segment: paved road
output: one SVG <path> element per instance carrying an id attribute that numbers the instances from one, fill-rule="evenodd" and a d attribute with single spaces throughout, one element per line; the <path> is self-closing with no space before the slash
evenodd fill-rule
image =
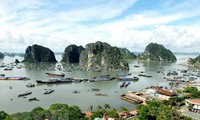
<path id="1" fill-rule="evenodd" d="M 200 120 L 200 114 L 198 113 L 191 112 L 187 111 L 184 111 L 182 112 L 184 116 L 185 115 L 191 117 L 196 120 Z"/>

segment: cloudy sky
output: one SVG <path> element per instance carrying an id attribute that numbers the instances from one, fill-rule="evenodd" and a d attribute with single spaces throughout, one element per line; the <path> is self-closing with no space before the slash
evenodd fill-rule
<path id="1" fill-rule="evenodd" d="M 84 47 L 87 43 L 101 41 L 106 42 L 114 46 L 125 47 L 133 52 L 138 51 L 143 51 L 146 45 L 151 42 L 155 42 L 163 45 L 174 52 L 200 52 L 200 1 L 198 0 L 0 0 L 0 52 L 24 52 L 27 46 L 37 44 L 47 47 L 56 52 L 63 52 L 65 48 L 70 44 L 83 45 Z"/>

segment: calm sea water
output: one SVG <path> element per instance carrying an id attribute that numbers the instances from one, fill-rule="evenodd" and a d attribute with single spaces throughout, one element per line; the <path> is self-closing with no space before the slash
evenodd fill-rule
<path id="1" fill-rule="evenodd" d="M 157 73 L 157 71 L 162 71 L 166 74 L 168 70 L 177 69 L 189 69 L 191 70 L 195 68 L 182 66 L 179 64 L 187 60 L 187 58 L 192 57 L 192 58 L 197 57 L 194 55 L 188 56 L 181 55 L 177 55 L 178 62 L 174 63 L 146 62 L 142 61 L 132 61 L 129 63 L 130 67 L 130 71 L 113 71 L 93 72 L 89 72 L 76 70 L 69 72 L 63 69 L 63 71 L 48 69 L 43 69 L 48 67 L 52 68 L 62 64 L 61 63 L 53 64 L 41 64 L 37 65 L 29 64 L 24 65 L 23 63 L 17 64 L 25 67 L 18 70 L 15 66 L 12 71 L 4 71 L 4 68 L 0 68 L 0 74 L 4 74 L 7 76 L 24 76 L 30 78 L 30 80 L 22 81 L 0 81 L 0 110 L 3 110 L 9 113 L 14 113 L 19 112 L 30 111 L 34 108 L 39 106 L 45 108 L 54 103 L 64 103 L 70 105 L 76 105 L 80 107 L 84 111 L 88 111 L 89 106 L 92 105 L 94 106 L 108 104 L 113 108 L 118 109 L 123 106 L 129 109 L 135 109 L 136 105 L 127 102 L 120 99 L 120 95 L 125 93 L 128 91 L 141 91 L 145 89 L 145 86 L 156 85 L 168 86 L 169 82 L 163 79 L 163 73 Z M 89 78 L 100 75 L 107 74 L 114 76 L 118 73 L 128 72 L 132 74 L 130 77 L 138 75 L 142 70 L 147 74 L 152 76 L 152 78 L 148 78 L 140 77 L 139 76 L 140 80 L 136 82 L 132 82 L 127 88 L 120 88 L 121 82 L 115 80 L 111 81 L 97 82 L 85 82 L 74 84 L 45 85 L 38 85 L 35 80 L 47 80 L 50 78 L 44 73 L 48 72 L 57 73 L 61 72 L 65 73 L 66 77 L 74 77 Z M 4 59 L 0 60 L 0 64 L 3 63 L 7 64 L 12 63 L 17 59 L 21 61 L 24 58 L 18 57 L 7 57 L 7 55 Z M 31 95 L 27 96 L 27 98 L 17 98 L 17 94 L 28 90 L 33 92 Z M 95 96 L 95 92 L 90 89 L 93 88 L 99 88 L 101 93 L 108 94 L 108 97 L 102 96 Z M 50 88 L 55 90 L 54 93 L 47 95 L 43 95 L 44 89 L 48 89 Z M 28 102 L 28 98 L 32 97 L 36 97 L 41 101 Z M 26 85 L 30 83 L 36 84 L 36 87 L 32 88 L 27 88 Z M 81 92 L 78 94 L 73 94 L 74 89 Z M 61 56 L 55 56 L 59 62 L 61 60 Z M 140 67 L 134 67 L 134 65 L 138 65 Z M 69 69 L 66 66 L 65 69 Z M 9 88 L 12 86 L 12 89 Z M 163 67 L 163 69 L 160 68 Z"/>

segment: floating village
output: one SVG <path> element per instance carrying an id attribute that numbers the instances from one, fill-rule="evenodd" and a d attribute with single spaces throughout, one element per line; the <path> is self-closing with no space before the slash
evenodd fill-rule
<path id="1" fill-rule="evenodd" d="M 159 86 L 158 84 L 153 86 L 145 86 L 145 89 L 142 91 L 127 91 L 127 93 L 121 94 L 119 97 L 120 99 L 128 102 L 134 104 L 146 104 L 147 101 L 152 100 L 168 100 L 171 98 L 179 96 L 184 96 L 188 94 L 186 93 L 180 92 L 183 91 L 187 86 L 194 87 L 200 87 L 200 83 L 199 81 L 200 75 L 200 71 L 197 69 L 193 71 L 191 71 L 184 69 L 175 69 L 167 71 L 166 72 L 164 67 L 161 67 L 159 71 L 156 71 L 155 75 L 156 74 L 160 74 L 162 75 L 164 80 L 168 81 L 169 84 L 166 86 Z M 133 76 L 131 73 L 121 72 L 118 73 L 114 76 L 109 75 L 109 74 L 97 76 L 90 78 L 83 78 L 69 77 L 71 78 L 66 77 L 64 73 L 62 71 L 62 66 L 59 65 L 55 68 L 58 70 L 57 72 L 54 68 L 48 68 L 48 70 L 50 70 L 54 69 L 55 71 L 56 72 L 47 72 L 46 75 L 49 79 L 45 80 L 36 80 L 36 83 L 31 81 L 30 79 L 24 76 L 6 76 L 6 74 L 1 74 L 0 76 L 0 80 L 7 81 L 30 81 L 25 87 L 30 88 L 29 91 L 21 91 L 23 92 L 17 94 L 16 97 L 27 99 L 27 101 L 31 102 L 36 101 L 40 101 L 40 98 L 34 97 L 29 97 L 32 93 L 31 88 L 34 88 L 38 86 L 36 85 L 45 85 L 68 84 L 80 84 L 83 82 L 88 83 L 93 82 L 112 81 L 116 81 L 120 83 L 119 87 L 122 89 L 129 87 L 129 85 L 140 80 L 141 77 L 149 78 L 154 77 L 148 74 L 141 70 L 139 74 Z M 20 69 L 31 69 L 22 65 L 14 64 L 16 63 L 12 63 L 5 65 L 3 62 L 0 67 L 0 69 L 3 69 L 5 71 L 10 70 L 11 72 L 13 68 Z M 185 99 L 186 104 L 187 103 L 191 103 L 194 107 L 193 106 L 193 111 L 200 112 L 200 108 L 198 99 Z M 104 92 L 103 94 L 99 88 L 91 88 L 91 91 L 94 91 L 94 95 L 96 96 L 109 97 L 109 95 L 105 93 Z M 138 114 L 136 110 L 131 110 L 127 113 L 121 113 L 119 114 L 125 118 L 127 118 L 132 117 L 137 115 Z M 46 95 L 54 93 L 54 89 L 49 88 L 44 90 L 42 94 Z M 72 94 L 78 94 L 82 92 L 78 90 L 74 90 L 70 92 L 74 93 Z M 13 90 L 12 89 L 13 86 L 9 86 L 9 89 Z M 135 65 L 134 68 L 141 67 L 139 66 Z M 72 70 L 68 71 L 69 72 L 74 71 Z M 117 93 L 119 92 L 117 91 L 113 91 Z M 42 68 L 37 68 L 40 69 Z"/>

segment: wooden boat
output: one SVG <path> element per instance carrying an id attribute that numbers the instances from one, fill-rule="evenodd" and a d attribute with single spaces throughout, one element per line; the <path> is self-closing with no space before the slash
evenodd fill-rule
<path id="1" fill-rule="evenodd" d="M 126 84 L 125 80 L 120 86 L 120 88 L 124 87 L 125 83 Z"/>
<path id="2" fill-rule="evenodd" d="M 108 94 L 97 93 L 94 95 L 99 96 L 104 96 L 108 97 Z"/>
<path id="3" fill-rule="evenodd" d="M 40 80 L 36 80 L 37 83 L 40 84 L 51 84 L 64 83 L 71 83 L 75 82 L 73 79 L 69 78 L 65 78 L 63 79 L 50 79 L 47 81 Z"/>
<path id="4" fill-rule="evenodd" d="M 153 77 L 151 75 L 139 74 L 137 75 L 143 77 L 149 77 L 147 78 Z"/>
<path id="5" fill-rule="evenodd" d="M 27 91 L 23 93 L 19 93 L 18 96 L 19 97 L 27 96 L 28 95 L 32 94 L 32 92 L 31 91 Z"/>
<path id="6" fill-rule="evenodd" d="M 63 77 L 65 76 L 65 74 L 61 73 L 60 74 L 56 73 L 45 73 L 49 76 L 52 76 Z"/>
<path id="7" fill-rule="evenodd" d="M 131 78 L 122 78 L 121 81 L 138 81 L 140 79 L 138 77 L 135 77 Z"/>
<path id="8" fill-rule="evenodd" d="M 124 87 L 128 87 L 129 86 L 131 82 L 130 81 L 124 85 Z"/>
<path id="9" fill-rule="evenodd" d="M 49 90 L 45 90 L 44 93 L 45 94 L 50 94 L 55 91 L 52 89 L 47 89 Z"/>
<path id="10" fill-rule="evenodd" d="M 28 79 L 26 77 L 8 77 L 8 80 L 21 80 Z"/>
<path id="11" fill-rule="evenodd" d="M 35 84 L 30 83 L 26 85 L 26 87 L 31 88 L 31 87 L 35 87 Z"/>
<path id="12" fill-rule="evenodd" d="M 96 81 L 107 81 L 111 80 L 110 75 L 101 75 L 96 77 L 95 77 L 91 80 Z"/>
<path id="13" fill-rule="evenodd" d="M 96 88 L 92 88 L 92 91 L 100 91 L 100 89 Z"/>
<path id="14" fill-rule="evenodd" d="M 80 93 L 80 91 L 74 90 L 73 93 Z"/>
<path id="15" fill-rule="evenodd" d="M 30 97 L 28 101 L 30 102 L 34 101 L 38 101 L 40 100 L 35 97 L 31 98 Z"/>

